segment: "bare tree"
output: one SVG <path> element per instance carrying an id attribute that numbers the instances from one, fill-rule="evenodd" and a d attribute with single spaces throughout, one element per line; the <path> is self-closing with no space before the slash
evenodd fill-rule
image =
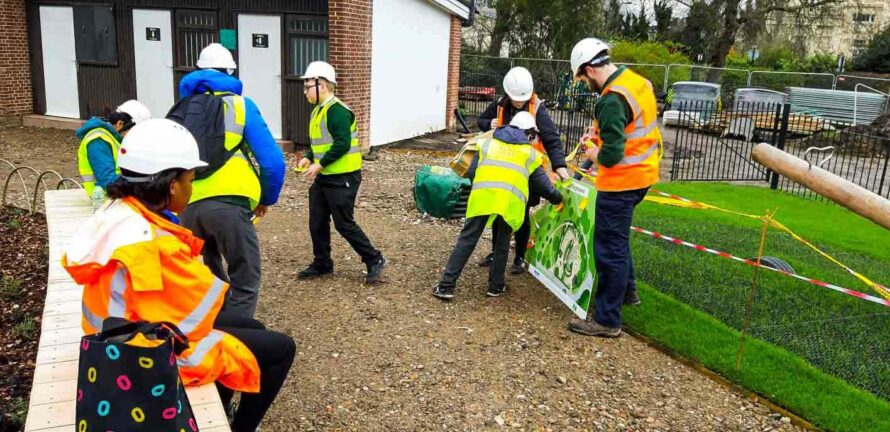
<path id="1" fill-rule="evenodd" d="M 711 66 L 720 68 L 725 66 L 728 54 L 743 32 L 751 38 L 764 31 L 768 22 L 775 21 L 780 17 L 785 18 L 791 17 L 802 29 L 817 25 L 834 15 L 840 8 L 858 6 L 860 0 L 673 0 L 678 4 L 690 7 L 695 3 L 703 2 L 717 11 L 721 17 L 719 33 L 715 35 L 714 47 L 708 57 Z M 710 73 L 709 81 L 717 81 L 720 77 L 720 70 L 714 70 Z"/>

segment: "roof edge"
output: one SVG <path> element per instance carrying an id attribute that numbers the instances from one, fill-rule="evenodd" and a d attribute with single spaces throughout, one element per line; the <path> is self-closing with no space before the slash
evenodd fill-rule
<path id="1" fill-rule="evenodd" d="M 459 17 L 465 20 L 470 19 L 470 8 L 465 5 L 465 4 L 458 0 L 430 0 L 430 2 L 444 9 L 450 13 Z"/>

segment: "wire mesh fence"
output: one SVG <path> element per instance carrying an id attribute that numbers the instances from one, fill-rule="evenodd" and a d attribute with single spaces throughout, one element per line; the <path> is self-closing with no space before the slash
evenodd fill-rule
<path id="1" fill-rule="evenodd" d="M 661 291 L 712 316 L 728 326 L 741 332 L 747 319 L 749 336 L 771 343 L 801 357 L 817 368 L 885 399 L 890 399 L 890 331 L 890 308 L 769 271 L 761 271 L 755 294 L 751 297 L 753 269 L 746 265 L 649 237 L 634 236 L 632 246 L 638 278 Z M 747 258 L 756 258 L 759 241 L 757 220 L 736 225 L 718 224 L 708 221 L 693 225 L 677 224 L 675 219 L 638 212 L 634 222 L 647 229 L 653 230 Z M 784 233 L 769 231 L 763 255 L 781 259 L 799 274 L 874 294 L 853 277 L 831 264 Z M 871 256 L 820 245 L 831 254 L 863 271 L 876 280 L 890 280 L 890 268 Z M 679 209 L 678 213 L 695 210 Z"/>

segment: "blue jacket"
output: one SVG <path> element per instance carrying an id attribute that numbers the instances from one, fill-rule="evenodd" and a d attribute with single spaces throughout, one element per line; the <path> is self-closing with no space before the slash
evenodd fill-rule
<path id="1" fill-rule="evenodd" d="M 249 98 L 245 97 L 246 114 L 244 132 L 244 138 L 259 167 L 259 177 L 262 189 L 262 193 L 259 204 L 268 206 L 277 203 L 284 180 L 286 167 L 282 151 L 271 134 L 256 104 Z M 241 96 L 243 88 L 241 81 L 234 77 L 212 69 L 193 71 L 181 79 L 179 86 L 179 92 L 181 99 L 196 94 L 208 92 L 229 92 Z"/>
<path id="2" fill-rule="evenodd" d="M 560 204 L 563 199 L 560 191 L 552 185 L 548 176 L 542 167 L 537 167 L 529 176 L 530 205 L 535 206 L 539 201 L 538 197 L 542 197 L 555 205 Z M 494 133 L 494 138 L 506 144 L 521 145 L 530 145 L 525 132 L 515 127 L 507 125 L 496 129 Z M 477 153 L 468 171 L 468 178 L 474 179 L 479 160 L 479 153 Z"/>
<path id="3" fill-rule="evenodd" d="M 98 138 L 91 141 L 87 145 L 87 157 L 96 179 L 96 185 L 100 187 L 104 190 L 119 177 L 116 171 L 116 165 L 112 148 L 107 142 Z M 103 128 L 107 130 L 120 142 L 123 138 L 114 128 L 111 124 L 97 117 L 92 117 L 86 123 L 76 130 L 75 134 L 80 141 L 92 130 L 98 128 Z"/>

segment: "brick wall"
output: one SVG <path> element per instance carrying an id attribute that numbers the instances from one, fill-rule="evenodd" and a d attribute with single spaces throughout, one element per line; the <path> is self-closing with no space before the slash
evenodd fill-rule
<path id="1" fill-rule="evenodd" d="M 329 62 L 336 68 L 338 86 L 336 94 L 356 113 L 361 145 L 365 148 L 369 147 L 370 126 L 371 68 L 372 0 L 329 0 Z"/>
<path id="2" fill-rule="evenodd" d="M 462 27 L 460 18 L 455 15 L 451 15 L 450 47 L 449 50 L 448 75 L 448 81 L 446 109 L 446 126 L 449 131 L 454 131 L 456 124 L 456 119 L 453 113 L 454 109 L 458 107 L 458 97 L 460 70 L 461 38 Z"/>
<path id="3" fill-rule="evenodd" d="M 25 0 L 0 0 L 0 115 L 18 115 L 33 113 L 29 55 L 27 35 Z"/>

